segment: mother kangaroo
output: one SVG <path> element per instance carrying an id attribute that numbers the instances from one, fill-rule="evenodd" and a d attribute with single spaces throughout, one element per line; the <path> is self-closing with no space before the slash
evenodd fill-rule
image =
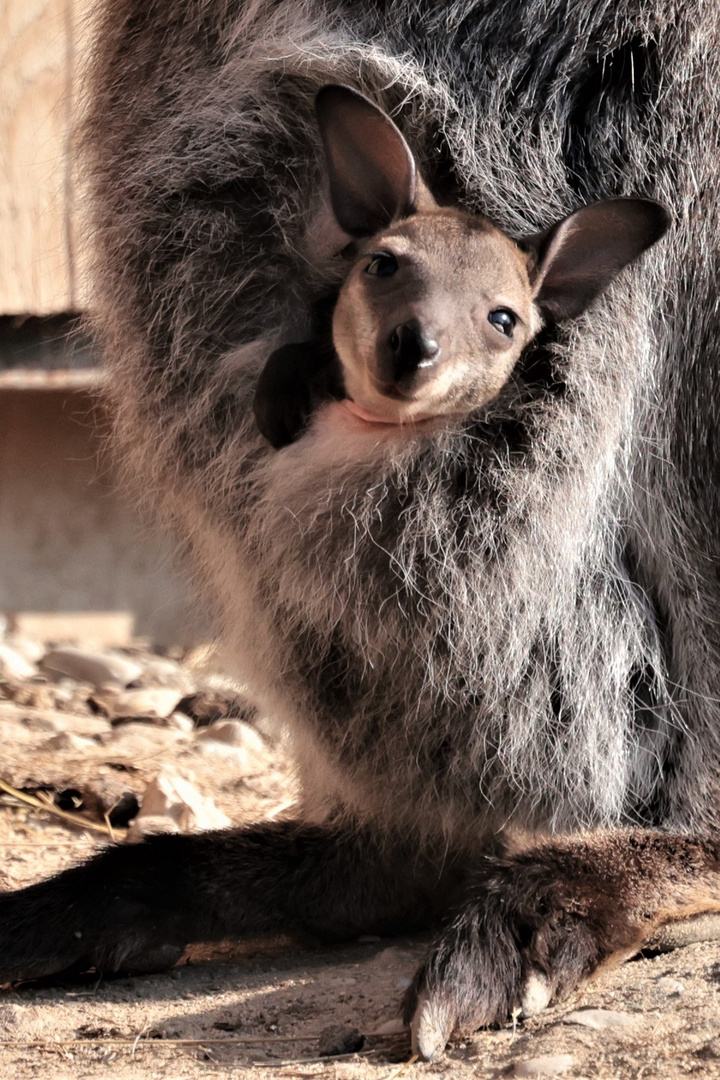
<path id="1" fill-rule="evenodd" d="M 106 973 L 172 966 L 189 942 L 304 929 L 330 940 L 434 926 L 437 933 L 404 1003 L 418 1053 L 434 1059 L 455 1027 L 473 1028 L 536 1012 L 599 968 L 655 944 L 714 932 L 720 910 L 720 335 L 719 8 L 706 0 L 451 0 L 183 0 L 101 0 L 98 12 L 85 135 L 96 256 L 93 322 L 110 367 L 118 438 L 130 470 L 184 544 L 200 583 L 217 605 L 229 653 L 259 705 L 286 723 L 294 738 L 304 797 L 296 818 L 213 834 L 155 837 L 138 846 L 114 848 L 43 883 L 0 896 L 0 977 L 9 980 L 92 966 Z M 436 203 L 486 215 L 511 238 L 532 237 L 587 203 L 625 196 L 654 198 L 672 210 L 672 231 L 577 317 L 548 323 L 521 354 L 500 399 L 466 417 L 384 430 L 325 402 L 296 441 L 275 451 L 255 428 L 252 405 L 259 374 L 272 350 L 308 335 L 312 310 L 343 281 L 345 236 L 332 215 L 314 109 L 317 90 L 330 83 L 352 86 L 394 118 Z"/>

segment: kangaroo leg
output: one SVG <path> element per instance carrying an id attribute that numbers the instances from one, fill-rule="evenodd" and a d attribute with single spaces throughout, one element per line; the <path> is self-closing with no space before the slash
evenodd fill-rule
<path id="1" fill-rule="evenodd" d="M 436 938 L 405 999 L 405 1017 L 412 1025 L 415 1050 L 431 1060 L 440 1054 L 454 1028 L 474 1029 L 505 1020 L 516 1010 L 530 1016 L 569 992 L 601 967 L 623 961 L 652 942 L 682 943 L 689 928 L 697 934 L 703 926 L 710 937 L 716 936 L 720 910 L 720 847 L 716 843 L 639 830 L 607 833 L 549 843 L 511 857 L 485 859 L 455 916 Z"/>
<path id="2" fill-rule="evenodd" d="M 24 889 L 0 895 L 0 982 L 95 967 L 102 973 L 157 970 L 174 965 L 186 944 L 307 930 L 326 939 L 345 939 L 364 933 L 402 932 L 431 925 L 456 897 L 461 874 L 448 860 L 435 862 L 396 841 L 364 830 L 312 827 L 290 822 L 275 822 L 234 831 L 187 836 L 157 836 L 140 845 L 112 847 L 91 860 Z"/>

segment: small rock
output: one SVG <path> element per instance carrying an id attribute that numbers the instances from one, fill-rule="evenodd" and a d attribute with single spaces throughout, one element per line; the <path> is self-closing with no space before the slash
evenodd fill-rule
<path id="1" fill-rule="evenodd" d="M 46 645 L 36 640 L 14 634 L 9 634 L 5 640 L 7 645 L 22 656 L 25 660 L 34 665 L 38 664 L 47 651 Z"/>
<path id="2" fill-rule="evenodd" d="M 191 694 L 195 689 L 195 680 L 174 661 L 166 658 L 154 657 L 143 661 L 143 673 L 135 682 L 142 688 L 153 687 L 162 687 L 177 690 L 181 696 Z"/>
<path id="3" fill-rule="evenodd" d="M 191 734 L 195 729 L 195 723 L 190 717 L 178 712 L 174 712 L 165 720 L 165 726 L 184 733 Z"/>
<path id="4" fill-rule="evenodd" d="M 658 989 L 670 996 L 679 995 L 685 993 L 685 987 L 683 983 L 676 979 L 669 976 L 665 976 L 658 979 L 657 984 Z"/>
<path id="5" fill-rule="evenodd" d="M 90 748 L 96 748 L 97 744 L 93 739 L 67 732 L 60 732 L 43 743 L 40 749 L 47 750 L 70 750 L 82 753 Z"/>
<path id="6" fill-rule="evenodd" d="M 248 724 L 240 720 L 226 720 L 224 721 L 216 722 L 205 728 L 198 734 L 198 738 L 218 741 L 236 747 L 241 747 L 253 753 L 261 754 L 265 753 L 265 745 L 260 735 Z"/>
<path id="7" fill-rule="evenodd" d="M 180 698 L 179 691 L 162 687 L 149 687 L 140 689 L 128 690 L 114 693 L 107 688 L 94 694 L 92 700 L 114 721 L 126 718 L 132 719 L 142 717 L 153 719 L 165 719 L 174 712 Z"/>
<path id="8" fill-rule="evenodd" d="M 54 674 L 68 676 L 77 680 L 88 682 L 97 687 L 106 684 L 112 684 L 123 688 L 141 676 L 143 669 L 141 665 L 117 654 L 98 652 L 72 647 L 66 647 L 49 651 L 43 658 L 40 665 L 42 669 Z"/>
<path id="9" fill-rule="evenodd" d="M 138 823 L 148 816 L 168 817 L 175 822 L 180 830 L 184 832 L 228 828 L 233 822 L 216 806 L 212 799 L 202 795 L 192 783 L 182 777 L 166 772 L 161 772 L 148 784 L 142 798 L 142 808 L 136 820 Z"/>
<path id="10" fill-rule="evenodd" d="M 562 1022 L 569 1024 L 575 1024 L 598 1030 L 616 1029 L 633 1027 L 642 1019 L 640 1015 L 610 1010 L 588 1008 L 574 1011 L 562 1018 Z"/>
<path id="11" fill-rule="evenodd" d="M 147 815 L 142 818 L 136 817 L 131 823 L 126 836 L 126 843 L 138 843 L 150 836 L 166 833 L 178 833 L 182 831 L 175 820 L 165 815 Z"/>
<path id="12" fill-rule="evenodd" d="M 553 1076 L 566 1071 L 574 1066 L 575 1062 L 571 1055 L 560 1054 L 543 1056 L 525 1060 L 514 1065 L 513 1076 L 517 1078 L 524 1078 Z"/>
<path id="13" fill-rule="evenodd" d="M 319 1035 L 317 1048 L 319 1056 L 330 1056 L 353 1053 L 361 1050 L 365 1042 L 365 1036 L 360 1033 L 358 1029 L 343 1025 L 333 1025 L 324 1029 Z"/>
<path id="14" fill-rule="evenodd" d="M 196 750 L 205 756 L 220 757 L 226 760 L 230 764 L 235 775 L 238 779 L 256 776 L 264 772 L 268 767 L 268 757 L 243 745 L 234 745 L 225 741 L 221 741 L 214 737 L 203 737 L 203 732 L 199 732 L 195 745 Z M 230 731 L 230 738 L 234 737 L 234 733 Z M 227 721 L 221 726 L 232 722 Z M 218 727 L 222 725 L 212 725 Z"/>
<path id="15" fill-rule="evenodd" d="M 38 674 L 36 666 L 23 657 L 20 652 L 0 641 L 0 676 L 7 679 L 16 680 L 28 679 Z"/>

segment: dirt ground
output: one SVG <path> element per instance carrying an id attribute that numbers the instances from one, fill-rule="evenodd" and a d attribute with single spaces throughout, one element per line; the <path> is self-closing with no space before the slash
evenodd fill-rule
<path id="1" fill-rule="evenodd" d="M 171 974 L 100 981 L 92 974 L 68 985 L 29 984 L 0 991 L 0 1079 L 112 1077 L 116 1080 L 252 1077 L 321 1077 L 336 1080 L 408 1080 L 441 1073 L 460 1078 L 546 1075 L 613 1080 L 636 1078 L 720 1077 L 720 945 L 694 945 L 674 953 L 642 958 L 604 975 L 565 1002 L 530 1021 L 453 1040 L 443 1061 L 431 1064 L 410 1061 L 409 1039 L 397 1020 L 397 1004 L 423 952 L 422 940 L 360 941 L 345 948 L 311 948 L 287 941 L 193 951 Z M 246 709 L 239 689 L 214 671 L 209 653 L 158 657 L 145 646 L 115 654 L 137 666 L 101 685 L 82 678 L 83 655 L 57 660 L 46 645 L 9 640 L 0 656 L 0 727 L 3 749 L 0 801 L 0 886 L 14 889 L 84 858 L 106 843 L 125 842 L 129 794 L 155 805 L 149 828 L 198 828 L 218 814 L 240 823 L 289 812 L 294 797 L 292 775 L 283 744 L 269 722 Z M 319 1058 L 320 1049 L 345 1048 L 354 1028 L 365 1039 L 358 1053 Z M 147 793 L 158 771 L 164 779 L 151 800 Z M 192 786 L 175 795 L 172 783 L 179 777 Z M 13 656 L 27 659 L 13 670 Z"/>

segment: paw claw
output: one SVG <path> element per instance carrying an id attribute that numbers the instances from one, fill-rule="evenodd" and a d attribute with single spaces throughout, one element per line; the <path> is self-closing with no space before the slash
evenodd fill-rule
<path id="1" fill-rule="evenodd" d="M 531 971 L 528 975 L 521 993 L 520 1014 L 523 1018 L 528 1018 L 536 1015 L 545 1009 L 550 1002 L 552 995 L 552 989 L 546 977 L 538 971 Z"/>
<path id="2" fill-rule="evenodd" d="M 444 1006 L 435 999 L 429 997 L 423 990 L 418 997 L 417 1004 L 411 1024 L 412 1052 L 429 1062 L 437 1060 L 442 1054 L 455 1025 L 455 1018 L 448 1007 Z"/>

